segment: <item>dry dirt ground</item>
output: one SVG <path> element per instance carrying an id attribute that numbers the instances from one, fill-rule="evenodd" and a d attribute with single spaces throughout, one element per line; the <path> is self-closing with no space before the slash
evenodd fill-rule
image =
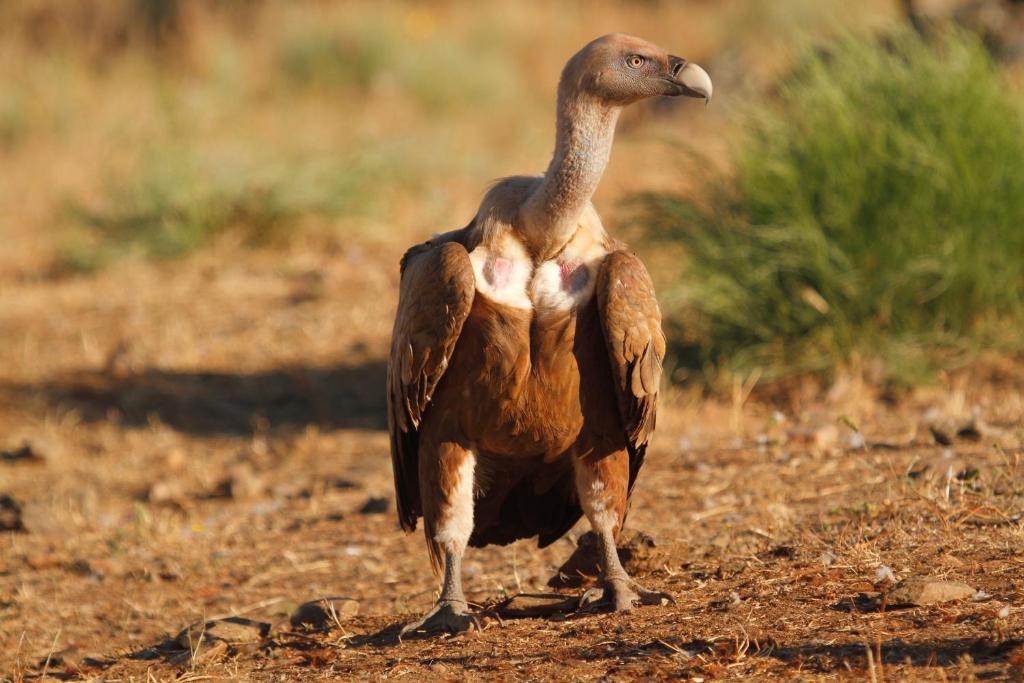
<path id="1" fill-rule="evenodd" d="M 384 355 L 397 277 L 397 251 L 309 237 L 285 249 L 240 255 L 229 241 L 172 266 L 121 265 L 91 278 L 50 281 L 9 274 L 0 284 L 0 538 L 0 680 L 277 680 L 346 678 L 591 680 L 671 677 L 687 680 L 1010 680 L 1024 676 L 1023 365 L 999 362 L 914 393 L 882 395 L 851 379 L 824 393 L 792 387 L 784 397 L 760 394 L 738 383 L 731 401 L 674 390 L 665 399 L 657 442 L 640 479 L 627 527 L 649 534 L 655 546 L 634 543 L 628 565 L 646 586 L 674 594 L 676 603 L 613 615 L 570 610 L 541 618 L 488 618 L 476 637 L 397 641 L 397 628 L 431 606 L 436 586 L 420 536 L 400 533 L 394 517 L 383 407 Z M 550 592 L 547 583 L 585 529 L 580 527 L 543 552 L 528 543 L 470 551 L 465 566 L 468 597 L 489 609 L 515 593 Z M 909 579 L 964 582 L 971 589 L 958 600 L 918 606 L 901 604 L 893 583 Z M 302 602 L 333 596 L 346 597 L 319 627 L 292 625 L 288 618 Z"/>

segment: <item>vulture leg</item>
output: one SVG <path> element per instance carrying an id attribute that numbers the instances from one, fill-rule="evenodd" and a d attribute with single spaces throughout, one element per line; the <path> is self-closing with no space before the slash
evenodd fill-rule
<path id="1" fill-rule="evenodd" d="M 626 511 L 629 474 L 629 458 L 626 450 L 621 450 L 603 457 L 586 456 L 575 461 L 576 485 L 582 508 L 594 531 L 598 535 L 601 555 L 601 572 L 598 588 L 588 590 L 581 599 L 581 605 L 611 606 L 616 611 L 631 611 L 636 604 L 657 605 L 672 601 L 671 594 L 646 590 L 627 574 L 618 556 L 616 543 Z"/>
<path id="2" fill-rule="evenodd" d="M 430 443 L 421 442 L 419 457 L 420 488 L 423 498 L 424 529 L 431 558 L 435 568 L 442 562 L 444 571 L 441 592 L 436 605 L 421 619 L 403 627 L 399 637 L 416 631 L 458 633 L 481 629 L 479 620 L 471 613 L 463 592 L 461 578 L 461 562 L 473 528 L 475 454 L 452 442 L 445 442 L 432 449 Z"/>

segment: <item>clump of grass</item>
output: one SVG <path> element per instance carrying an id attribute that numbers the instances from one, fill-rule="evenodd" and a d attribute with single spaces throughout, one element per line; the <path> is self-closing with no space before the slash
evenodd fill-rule
<path id="1" fill-rule="evenodd" d="M 654 237 L 679 241 L 687 255 L 685 275 L 674 293 L 680 305 L 668 313 L 683 363 L 748 372 L 757 366 L 769 377 L 808 371 L 827 372 L 854 357 L 880 359 L 890 380 L 912 380 L 970 349 L 1002 343 L 1016 349 L 1024 348 L 1020 325 L 1024 320 L 1024 119 L 1003 78 L 975 38 L 948 32 L 927 41 L 908 31 L 880 41 L 847 37 L 829 51 L 812 55 L 781 84 L 777 98 L 750 115 L 749 132 L 735 157 L 735 176 L 710 180 L 699 202 L 677 195 L 640 197 L 643 219 Z"/>
<path id="2" fill-rule="evenodd" d="M 312 160 L 282 165 L 203 160 L 164 154 L 152 154 L 142 162 L 136 174 L 125 180 L 109 182 L 105 197 L 94 205 L 75 201 L 68 208 L 73 221 L 87 229 L 86 239 L 69 244 L 63 254 L 63 265 L 77 271 L 92 271 L 118 257 L 133 256 L 149 259 L 168 259 L 186 255 L 228 231 L 235 231 L 252 245 L 283 240 L 307 218 L 361 215 L 372 210 L 373 193 L 369 186 L 379 174 L 372 159 L 352 159 L 322 164 Z"/>

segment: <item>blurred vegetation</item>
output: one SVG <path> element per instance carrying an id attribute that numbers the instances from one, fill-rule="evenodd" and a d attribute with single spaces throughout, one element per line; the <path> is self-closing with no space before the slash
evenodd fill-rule
<path id="1" fill-rule="evenodd" d="M 318 217 L 352 216 L 369 209 L 374 195 L 368 186 L 378 174 L 367 160 L 294 167 L 248 161 L 204 160 L 174 155 L 174 151 L 150 152 L 136 176 L 110 182 L 102 202 L 94 206 L 75 201 L 68 206 L 69 216 L 93 232 L 85 238 L 70 242 L 63 251 L 65 265 L 80 271 L 96 270 L 112 259 L 127 255 L 159 259 L 180 257 L 209 243 L 212 239 L 231 230 L 242 236 L 249 245 L 284 241 L 305 220 Z"/>
<path id="2" fill-rule="evenodd" d="M 22 26 L 19 56 L 34 55 L 6 88 L 0 87 L 0 152 L 15 148 L 33 133 L 63 143 L 63 153 L 101 156 L 76 160 L 78 167 L 98 163 L 86 192 L 76 186 L 65 191 L 54 222 L 66 228 L 54 272 L 89 272 L 125 256 L 161 259 L 181 257 L 231 231 L 252 245 L 281 240 L 310 225 L 332 224 L 350 233 L 381 234 L 375 226 L 402 218 L 403 197 L 420 193 L 419 205 L 442 211 L 446 188 L 429 186 L 436 176 L 479 163 L 467 151 L 486 116 L 519 96 L 521 75 L 484 14 L 469 20 L 477 29 L 460 42 L 437 30 L 439 17 L 427 10 L 397 5 L 370 12 L 332 8 L 254 3 L 211 7 L 173 0 L 123 0 L 106 4 L 87 0 L 66 16 L 44 0 L 33 0 L 20 8 L 0 8 L 0 18 Z M 246 15 L 269 40 L 250 37 Z M 426 216 L 432 230 L 452 227 Z M 479 122 L 459 129 L 458 123 L 469 116 Z M 42 45 L 47 56 L 35 56 Z"/>
<path id="3" fill-rule="evenodd" d="M 883 36 L 902 17 L 892 0 L 781 0 L 771 3 L 650 2 L 449 3 L 289 0 L 25 0 L 0 4 L 0 233 L 0 266 L 31 274 L 94 271 L 122 258 L 162 259 L 182 257 L 230 233 L 229 244 L 280 244 L 302 230 L 325 230 L 348 241 L 379 240 L 391 252 L 427 235 L 466 223 L 489 180 L 505 174 L 542 171 L 551 151 L 553 94 L 559 70 L 573 48 L 608 30 L 630 30 L 708 66 L 721 97 L 707 110 L 677 101 L 639 104 L 624 115 L 611 165 L 596 199 L 614 233 L 620 220 L 608 211 L 616 197 L 645 187 L 677 188 L 677 144 L 690 144 L 722 173 L 693 182 L 693 158 L 677 194 L 646 195 L 640 203 L 648 235 L 673 249 L 638 244 L 659 283 L 669 334 L 683 367 L 776 377 L 808 371 L 824 373 L 857 357 L 883 360 L 891 377 L 915 382 L 935 367 L 967 359 L 975 347 L 1019 348 L 1021 305 L 1024 131 L 1015 97 L 977 42 L 963 35 L 939 37 L 932 44 L 903 33 L 888 40 L 826 38 L 837 30 Z M 800 62 L 800 41 L 833 46 Z M 686 250 L 684 274 L 674 281 L 679 248 Z"/>
<path id="4" fill-rule="evenodd" d="M 482 31 L 465 41 L 454 42 L 436 31 L 435 21 L 429 13 L 412 11 L 401 25 L 375 19 L 344 27 L 305 27 L 286 36 L 280 50 L 279 63 L 286 80 L 299 86 L 344 89 L 349 88 L 358 93 L 365 93 L 376 87 L 391 88 L 410 96 L 430 114 L 463 106 L 486 106 L 500 100 L 509 100 L 518 92 L 517 75 L 508 60 L 494 49 L 499 43 L 490 31 Z M 418 41 L 408 41 L 408 35 L 420 37 Z"/>
<path id="5" fill-rule="evenodd" d="M 735 153 L 730 177 L 710 177 L 703 188 L 687 195 L 659 194 L 639 197 L 642 219 L 653 238 L 681 243 L 686 252 L 685 272 L 675 291 L 666 291 L 669 335 L 684 366 L 749 373 L 757 369 L 767 378 L 805 372 L 828 372 L 854 358 L 880 360 L 888 380 L 919 381 L 938 366 L 961 361 L 979 346 L 1024 350 L 1024 120 L 1019 103 L 977 39 L 961 33 L 945 32 L 928 41 L 907 30 L 882 41 L 849 37 L 805 59 L 779 86 L 776 101 L 749 112 L 747 134 Z"/>

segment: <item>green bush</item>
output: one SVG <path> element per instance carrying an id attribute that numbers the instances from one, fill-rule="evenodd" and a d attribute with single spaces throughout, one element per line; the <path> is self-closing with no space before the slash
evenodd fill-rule
<path id="1" fill-rule="evenodd" d="M 848 38 L 802 62 L 780 85 L 775 102 L 764 103 L 749 115 L 749 132 L 737 149 L 731 177 L 713 177 L 694 196 L 650 195 L 639 198 L 642 220 L 653 237 L 680 242 L 686 253 L 684 276 L 676 289 L 666 291 L 668 321 L 682 364 L 747 372 L 759 367 L 769 377 L 808 371 L 829 371 L 855 357 L 881 360 L 889 379 L 910 380 L 981 347 L 1024 348 L 1024 121 L 1007 83 L 976 39 L 957 33 L 942 34 L 927 41 L 908 31 L 882 41 Z"/>
<path id="2" fill-rule="evenodd" d="M 149 153 L 133 176 L 110 181 L 104 197 L 96 203 L 73 202 L 68 209 L 74 222 L 86 228 L 85 239 L 69 244 L 63 255 L 63 265 L 77 271 L 91 271 L 122 255 L 154 259 L 178 258 L 204 246 L 220 234 L 233 230 L 254 245 L 286 238 L 306 218 L 364 215 L 373 209 L 371 185 L 384 171 L 381 160 L 362 158 L 325 163 L 308 160 L 286 164 L 263 164 L 253 160 L 213 160 L 167 153 Z"/>

